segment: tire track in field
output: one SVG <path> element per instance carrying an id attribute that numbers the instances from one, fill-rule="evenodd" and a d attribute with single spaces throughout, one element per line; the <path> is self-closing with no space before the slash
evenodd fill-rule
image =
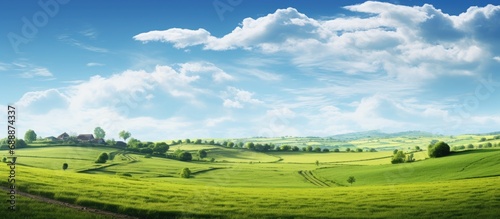
<path id="1" fill-rule="evenodd" d="M 485 159 L 490 157 L 497 156 L 496 154 L 488 156 L 487 156 L 479 159 L 468 164 L 462 168 L 459 172 L 461 172 L 465 170 L 467 168 L 475 164 L 476 163 L 481 161 Z"/>
<path id="2" fill-rule="evenodd" d="M 309 182 L 319 187 L 331 187 L 328 184 L 319 179 L 315 176 L 313 175 L 312 171 L 304 170 L 305 171 L 302 170 L 298 171 L 299 174 L 300 175 L 306 179 Z"/>
<path id="3" fill-rule="evenodd" d="M 93 208 L 91 208 L 79 205 L 73 204 L 68 203 L 52 199 L 37 195 L 35 195 L 17 190 L 16 189 L 16 194 L 19 195 L 32 199 L 43 202 L 49 204 L 58 205 L 63 207 L 70 208 L 81 211 L 91 213 L 97 214 L 114 218 L 119 219 L 139 219 L 136 217 L 130 216 L 128 215 L 111 212 Z M 1 189 L 6 191 L 10 191 L 11 190 L 3 186 L 0 186 Z"/>

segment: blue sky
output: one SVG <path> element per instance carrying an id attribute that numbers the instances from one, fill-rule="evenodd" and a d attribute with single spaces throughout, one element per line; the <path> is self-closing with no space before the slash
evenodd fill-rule
<path id="1" fill-rule="evenodd" d="M 445 134 L 480 133 L 500 130 L 500 67 L 500 7 L 498 3 L 483 1 L 312 1 L 250 1 L 246 0 L 182 1 L 143 1 L 133 0 L 117 1 L 42 0 L 38 1 L 1 1 L 0 6 L 0 76 L 2 81 L 0 107 L 14 104 L 18 109 L 18 126 L 20 134 L 31 128 L 42 137 L 53 136 L 63 133 L 92 133 L 96 126 L 102 127 L 110 138 L 117 138 L 119 130 L 127 130 L 140 140 L 153 140 L 185 138 L 272 136 L 326 136 L 357 131 L 378 130 L 389 132 L 416 130 Z M 6 119 L 2 119 L 0 124 L 6 125 Z"/>

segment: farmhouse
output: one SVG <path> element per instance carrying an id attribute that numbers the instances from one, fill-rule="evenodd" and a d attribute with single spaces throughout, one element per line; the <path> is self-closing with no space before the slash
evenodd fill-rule
<path id="1" fill-rule="evenodd" d="M 77 136 L 77 140 L 81 141 L 82 142 L 90 142 L 94 140 L 94 136 L 91 134 L 81 134 Z"/>
<path id="2" fill-rule="evenodd" d="M 62 140 L 66 140 L 70 137 L 65 131 L 64 133 L 58 136 L 57 139 Z"/>

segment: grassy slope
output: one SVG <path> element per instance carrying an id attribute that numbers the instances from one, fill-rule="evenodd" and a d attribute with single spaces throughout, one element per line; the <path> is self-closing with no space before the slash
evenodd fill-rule
<path id="1" fill-rule="evenodd" d="M 27 218 L 34 219 L 57 218 L 63 218 L 86 219 L 100 219 L 113 218 L 107 216 L 99 215 L 92 213 L 85 212 L 70 208 L 63 207 L 58 205 L 51 204 L 25 197 L 21 196 L 17 196 L 16 199 L 17 203 L 16 204 L 17 208 L 15 212 L 13 212 L 7 209 L 7 204 L 6 204 L 0 208 L 0 214 L 2 218 L 17 219 L 23 219 Z"/>
<path id="2" fill-rule="evenodd" d="M 40 158 L 46 169 L 18 165 L 19 185 L 25 190 L 57 199 L 118 212 L 139 215 L 157 215 L 162 212 L 163 216 L 173 215 L 178 217 L 205 216 L 213 217 L 230 215 L 235 218 L 290 217 L 344 218 L 349 217 L 401 217 L 401 211 L 411 218 L 430 217 L 432 213 L 439 217 L 479 217 L 494 218 L 500 205 L 499 191 L 500 177 L 460 180 L 451 179 L 493 175 L 498 174 L 500 150 L 481 150 L 468 152 L 444 158 L 427 160 L 410 164 L 366 166 L 336 165 L 332 168 L 319 169 L 314 173 L 321 179 L 327 179 L 343 183 L 349 174 L 358 178 L 353 187 L 316 188 L 298 174 L 298 170 L 312 170 L 318 167 L 312 164 L 272 163 L 248 163 L 251 161 L 276 159 L 274 152 L 269 155 L 235 149 L 212 148 L 208 155 L 233 157 L 237 163 L 183 162 L 157 158 L 144 158 L 139 155 L 130 155 L 138 162 L 125 162 L 93 172 L 98 174 L 83 174 L 60 170 L 61 162 L 53 156 L 69 156 L 70 169 L 82 160 L 91 163 L 99 153 L 110 148 L 83 149 L 74 155 L 68 151 L 76 148 L 61 147 L 54 151 L 32 151 L 28 149 L 17 150 L 22 155 L 35 154 L 53 158 Z M 190 167 L 194 172 L 214 168 L 222 168 L 197 174 L 191 179 L 183 179 L 175 177 L 158 177 L 159 175 L 174 176 L 183 167 Z M 331 156 L 351 156 L 354 161 L 361 156 L 371 156 L 378 153 L 345 153 Z M 134 177 L 119 177 L 109 174 L 131 172 Z M 306 158 L 295 158 L 309 161 L 310 157 Z"/>
<path id="3" fill-rule="evenodd" d="M 390 184 L 399 183 L 422 182 L 428 182 L 438 180 L 444 180 L 495 175 L 500 175 L 500 150 L 496 149 L 487 149 L 483 150 L 476 150 L 460 152 L 450 156 L 436 159 L 432 159 L 411 163 L 400 164 L 394 165 L 390 164 L 377 166 L 337 166 L 315 170 L 316 174 L 326 179 L 345 184 L 345 180 L 350 176 L 355 176 L 357 179 L 356 185 Z"/>

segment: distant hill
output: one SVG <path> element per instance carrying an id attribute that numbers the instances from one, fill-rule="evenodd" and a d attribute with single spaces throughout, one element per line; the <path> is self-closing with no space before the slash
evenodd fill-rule
<path id="1" fill-rule="evenodd" d="M 393 133 L 385 133 L 378 130 L 372 130 L 370 131 L 358 132 L 342 134 L 330 136 L 332 138 L 342 140 L 349 140 L 367 138 L 383 138 L 402 137 L 432 137 L 437 135 L 428 132 L 418 131 L 409 131 Z"/>

